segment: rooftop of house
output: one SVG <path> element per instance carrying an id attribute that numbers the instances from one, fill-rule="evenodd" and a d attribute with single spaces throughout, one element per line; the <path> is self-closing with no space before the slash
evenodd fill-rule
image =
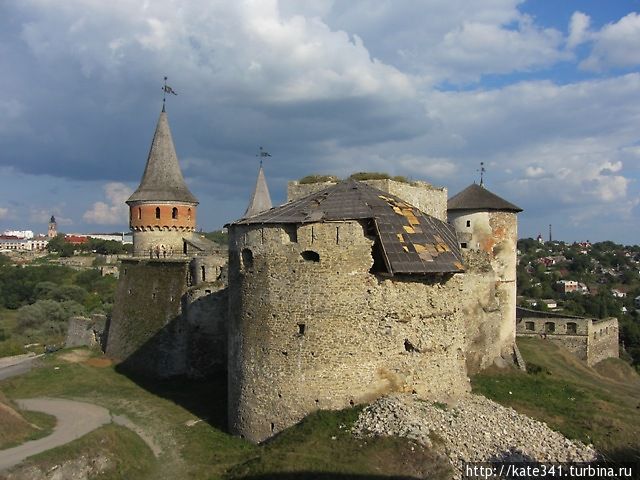
<path id="1" fill-rule="evenodd" d="M 362 220 L 371 220 L 371 235 L 375 236 L 389 273 L 396 274 L 450 273 L 464 271 L 462 255 L 452 226 L 424 213 L 397 197 L 358 181 L 348 180 L 331 186 L 325 189 L 251 217 L 238 220 L 231 225 L 282 224 L 303 224 L 333 221 Z"/>

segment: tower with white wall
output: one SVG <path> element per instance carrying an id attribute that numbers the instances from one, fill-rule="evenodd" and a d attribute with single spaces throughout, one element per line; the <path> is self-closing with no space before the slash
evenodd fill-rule
<path id="1" fill-rule="evenodd" d="M 490 348 L 495 349 L 492 356 L 505 358 L 511 355 L 515 344 L 516 302 L 517 224 L 517 215 L 522 209 L 489 191 L 482 185 L 473 184 L 448 200 L 448 220 L 455 228 L 461 248 L 484 252 L 489 256 L 491 265 L 496 275 L 496 288 L 501 314 L 501 323 L 491 335 L 494 339 Z M 490 359 L 492 354 L 485 357 Z"/>

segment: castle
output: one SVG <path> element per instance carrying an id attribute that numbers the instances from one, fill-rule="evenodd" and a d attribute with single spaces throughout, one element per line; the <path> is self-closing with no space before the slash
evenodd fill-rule
<path id="1" fill-rule="evenodd" d="M 518 208 L 475 183 L 447 201 L 447 190 L 421 182 L 382 180 L 289 184 L 287 204 L 272 208 L 261 165 L 254 193 L 244 217 L 228 224 L 228 253 L 194 233 L 197 203 L 182 178 L 166 115 L 162 109 L 140 186 L 128 200 L 135 255 L 122 263 L 115 308 L 109 325 L 106 352 L 134 371 L 161 377 L 185 374 L 197 377 L 226 371 L 228 380 L 228 418 L 231 431 L 259 443 L 318 409 L 336 409 L 368 401 L 391 391 L 413 392 L 420 397 L 448 399 L 470 390 L 468 375 L 492 364 L 509 364 L 518 357 L 515 342 L 515 276 Z"/>

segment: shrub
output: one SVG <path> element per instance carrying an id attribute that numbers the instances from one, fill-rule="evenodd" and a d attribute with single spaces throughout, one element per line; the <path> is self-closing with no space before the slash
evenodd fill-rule
<path id="1" fill-rule="evenodd" d="M 337 182 L 340 180 L 337 176 L 329 175 L 321 175 L 316 174 L 312 175 L 308 175 L 304 177 L 299 180 L 299 184 L 309 184 L 329 182 Z"/>

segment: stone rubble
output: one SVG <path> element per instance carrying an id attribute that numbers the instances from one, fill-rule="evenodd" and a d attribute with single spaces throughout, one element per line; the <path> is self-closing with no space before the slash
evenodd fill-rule
<path id="1" fill-rule="evenodd" d="M 441 440 L 452 466 L 461 474 L 463 461 L 472 462 L 502 461 L 575 462 L 594 461 L 599 454 L 591 445 L 585 445 L 578 441 L 572 441 L 552 430 L 545 423 L 537 421 L 479 395 L 467 395 L 457 399 L 454 406 L 438 402 L 420 400 L 415 396 L 398 394 L 381 398 L 365 408 L 361 413 L 352 430 L 356 436 L 397 436 L 409 438 L 429 447 Z"/>

